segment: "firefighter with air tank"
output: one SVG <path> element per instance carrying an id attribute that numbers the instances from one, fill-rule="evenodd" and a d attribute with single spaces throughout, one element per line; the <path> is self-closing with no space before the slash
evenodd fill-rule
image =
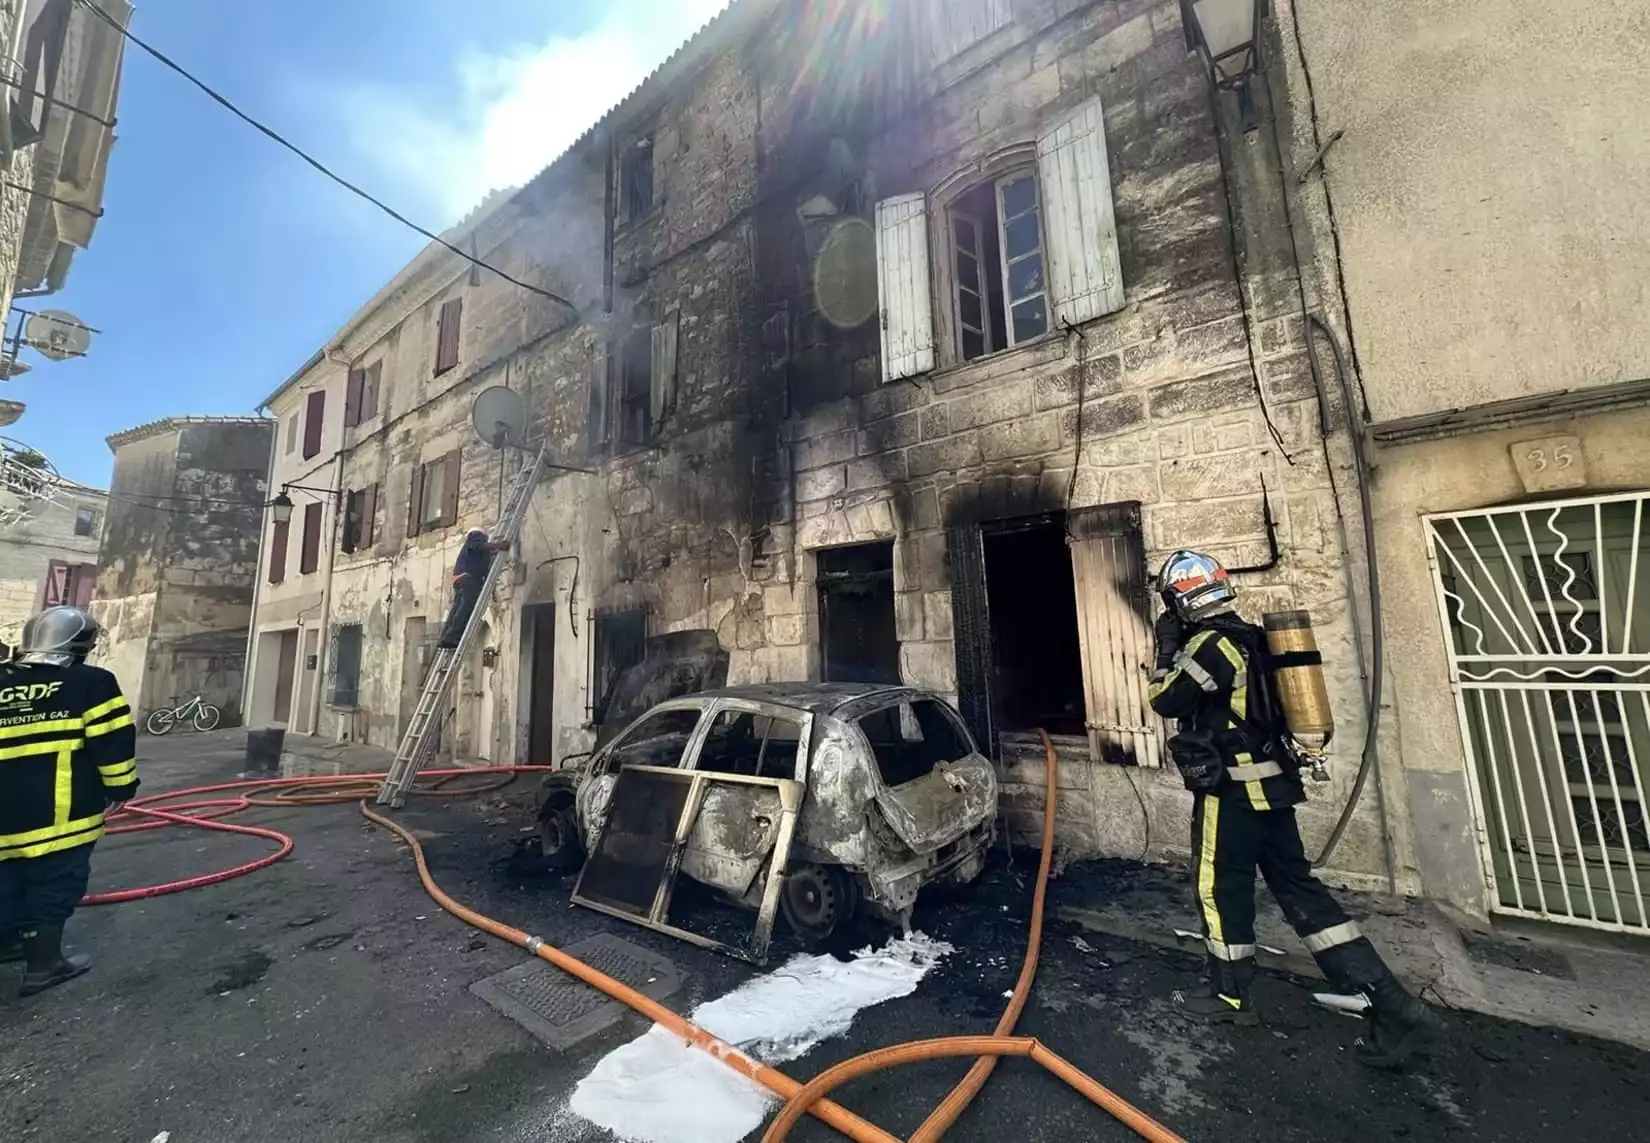
<path id="1" fill-rule="evenodd" d="M 1193 871 L 1206 948 L 1207 986 L 1190 995 L 1175 994 L 1185 1016 L 1209 1023 L 1253 1024 L 1258 1020 L 1250 989 L 1255 969 L 1255 875 L 1257 868 L 1334 989 L 1367 1001 L 1371 1036 L 1357 1048 L 1360 1060 L 1378 1067 L 1402 1066 L 1432 1019 L 1424 1004 L 1410 996 L 1328 890 L 1316 879 L 1306 856 L 1293 808 L 1306 799 L 1302 771 L 1327 781 L 1322 752 L 1334 728 L 1309 616 L 1300 611 L 1267 614 L 1262 628 L 1244 621 L 1234 610 L 1236 592 L 1226 568 L 1206 554 L 1181 549 L 1164 560 L 1155 582 L 1166 609 L 1156 622 L 1156 664 L 1148 692 L 1153 710 L 1176 724 L 1168 749 L 1195 801 L 1192 822 Z"/>

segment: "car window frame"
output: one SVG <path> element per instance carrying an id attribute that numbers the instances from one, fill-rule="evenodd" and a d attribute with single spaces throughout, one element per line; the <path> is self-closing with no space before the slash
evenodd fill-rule
<path id="1" fill-rule="evenodd" d="M 860 723 L 862 719 L 899 706 L 931 701 L 939 708 L 962 743 L 968 747 L 968 752 L 954 762 L 977 757 L 990 761 L 981 751 L 958 712 L 940 696 L 916 690 L 904 690 L 879 696 L 883 701 L 869 704 L 852 712 L 852 717 L 843 719 L 844 724 L 851 728 L 869 764 L 869 768 L 881 790 L 892 790 L 897 788 L 886 783 L 872 742 Z"/>
<path id="2" fill-rule="evenodd" d="M 674 711 L 697 711 L 697 721 L 684 746 L 681 758 L 675 768 L 683 769 L 683 760 L 697 757 L 700 746 L 710 722 L 705 716 L 712 708 L 700 700 L 676 699 L 663 702 L 649 708 L 609 742 L 594 760 L 593 777 L 599 777 L 615 773 L 613 762 L 614 754 L 628 742 L 639 727 L 657 715 Z"/>
<path id="3" fill-rule="evenodd" d="M 681 767 L 692 772 L 698 772 L 701 750 L 708 738 L 710 728 L 722 712 L 731 711 L 788 720 L 800 724 L 794 780 L 802 783 L 805 791 L 809 772 L 809 752 L 812 739 L 813 713 L 799 708 L 747 699 L 731 698 L 718 698 L 708 706 Z M 718 771 L 703 771 L 709 775 Z"/>

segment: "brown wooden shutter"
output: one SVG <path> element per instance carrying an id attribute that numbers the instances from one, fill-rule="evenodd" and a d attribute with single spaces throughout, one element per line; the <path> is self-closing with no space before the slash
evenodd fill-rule
<path id="1" fill-rule="evenodd" d="M 437 352 L 434 372 L 438 375 L 455 367 L 459 360 L 459 341 L 462 307 L 462 298 L 453 298 L 443 303 L 439 315 Z"/>
<path id="2" fill-rule="evenodd" d="M 445 473 L 443 489 L 443 503 L 441 513 L 441 521 L 444 526 L 450 526 L 457 521 L 458 515 L 461 450 L 454 449 L 443 458 Z"/>
<path id="3" fill-rule="evenodd" d="M 364 380 L 359 422 L 364 422 L 376 416 L 379 408 L 379 396 L 382 368 L 382 361 L 374 363 L 366 369 Z"/>
<path id="4" fill-rule="evenodd" d="M 340 539 L 340 550 L 345 553 L 351 553 L 357 550 L 357 540 L 360 524 L 361 492 L 357 490 L 346 492 L 344 500 L 344 518 Z"/>
<path id="5" fill-rule="evenodd" d="M 322 514 L 323 504 L 316 502 L 305 505 L 300 561 L 300 574 L 309 574 L 318 570 Z"/>
<path id="6" fill-rule="evenodd" d="M 348 371 L 344 412 L 344 427 L 353 427 L 360 423 L 362 416 L 363 394 L 365 382 L 365 370 L 353 368 Z"/>
<path id="7" fill-rule="evenodd" d="M 368 548 L 375 540 L 375 517 L 377 505 L 378 484 L 374 483 L 361 491 L 360 525 L 359 523 L 357 548 Z"/>
<path id="8" fill-rule="evenodd" d="M 270 584 L 278 584 L 284 582 L 289 532 L 290 528 L 289 521 L 278 521 L 274 523 L 270 541 L 270 555 L 268 576 Z"/>
<path id="9" fill-rule="evenodd" d="M 92 600 L 98 571 L 96 564 L 83 563 L 75 566 L 71 577 L 74 606 L 84 609 L 88 608 Z"/>
<path id="10" fill-rule="evenodd" d="M 413 468 L 409 497 L 407 534 L 409 538 L 418 535 L 422 529 L 422 504 L 425 482 L 425 472 L 423 464 L 415 464 Z"/>
<path id="11" fill-rule="evenodd" d="M 311 459 L 320 452 L 325 406 L 325 390 L 317 390 L 310 393 L 307 404 L 302 455 L 304 459 Z"/>

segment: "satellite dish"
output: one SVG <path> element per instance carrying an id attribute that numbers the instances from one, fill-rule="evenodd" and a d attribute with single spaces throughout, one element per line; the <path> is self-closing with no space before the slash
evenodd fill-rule
<path id="1" fill-rule="evenodd" d="M 876 238 L 870 226 L 864 219 L 850 218 L 835 224 L 823 241 L 814 260 L 813 279 L 815 302 L 821 314 L 839 328 L 849 329 L 861 325 L 876 313 L 878 299 L 876 273 Z"/>
<path id="2" fill-rule="evenodd" d="M 475 398 L 472 408 L 472 423 L 478 438 L 495 448 L 501 448 L 511 445 L 520 446 L 525 439 L 527 426 L 525 404 L 520 394 L 504 386 L 494 386 L 483 391 Z"/>
<path id="3" fill-rule="evenodd" d="M 18 377 L 30 371 L 32 367 L 25 361 L 10 356 L 0 358 L 0 379 L 9 379 Z"/>
<path id="4" fill-rule="evenodd" d="M 22 340 L 47 358 L 58 361 L 85 355 L 90 345 L 90 330 L 72 313 L 59 310 L 48 310 L 31 315 L 24 324 Z"/>

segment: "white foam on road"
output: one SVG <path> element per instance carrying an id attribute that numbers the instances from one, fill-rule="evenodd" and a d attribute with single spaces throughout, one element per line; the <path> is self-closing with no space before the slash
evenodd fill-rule
<path id="1" fill-rule="evenodd" d="M 953 947 L 915 932 L 875 950 L 866 947 L 845 963 L 828 956 L 798 955 L 779 968 L 693 1010 L 689 1020 L 764 1063 L 777 1064 L 801 1057 L 825 1039 L 845 1033 L 862 1009 L 912 994 L 923 979 Z M 627 1143 L 735 1143 L 759 1127 L 776 1102 L 765 1089 L 656 1025 L 644 1035 L 607 1054 L 575 1088 L 568 1107 L 576 1116 L 606 1129 Z"/>

